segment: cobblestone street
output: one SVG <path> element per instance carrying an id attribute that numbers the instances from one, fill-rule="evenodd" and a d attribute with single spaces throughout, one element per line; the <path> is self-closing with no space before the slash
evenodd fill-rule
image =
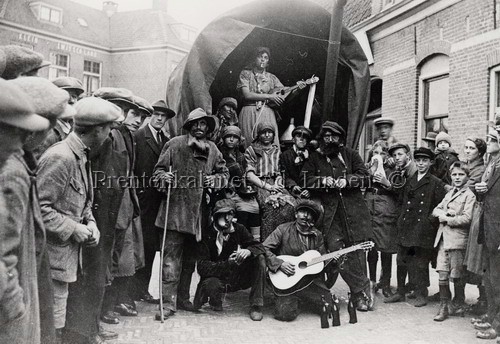
<path id="1" fill-rule="evenodd" d="M 117 344 L 175 344 L 188 343 L 269 344 L 310 344 L 314 343 L 367 344 L 391 343 L 406 344 L 435 344 L 495 343 L 495 341 L 483 341 L 475 338 L 475 331 L 470 323 L 470 316 L 462 318 L 452 317 L 441 323 L 432 321 L 439 304 L 430 302 L 426 307 L 415 308 L 410 299 L 406 303 L 384 304 L 382 295 L 378 292 L 375 311 L 364 313 L 358 312 L 358 324 L 349 324 L 346 301 L 341 302 L 341 327 L 321 329 L 319 316 L 307 311 L 302 312 L 295 321 L 288 323 L 275 320 L 272 315 L 272 296 L 266 299 L 267 305 L 264 309 L 264 319 L 260 322 L 252 322 L 247 314 L 248 308 L 248 290 L 227 295 L 224 304 L 224 312 L 215 312 L 209 309 L 207 304 L 198 315 L 181 310 L 163 324 L 153 319 L 157 308 L 152 304 L 139 303 L 139 317 L 121 317 L 120 325 L 106 325 L 106 328 L 119 332 L 119 339 L 110 343 Z M 338 296 L 346 297 L 348 288 L 340 278 L 332 290 Z M 477 289 L 473 286 L 467 286 L 466 290 L 468 303 L 474 302 L 477 296 Z M 431 271 L 431 279 L 434 283 L 429 290 L 431 295 L 437 291 L 435 271 Z"/>

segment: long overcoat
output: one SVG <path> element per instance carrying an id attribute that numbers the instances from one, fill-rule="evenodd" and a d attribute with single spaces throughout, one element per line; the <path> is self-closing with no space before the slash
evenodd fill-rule
<path id="1" fill-rule="evenodd" d="M 216 189 L 226 184 L 229 174 L 221 153 L 213 142 L 206 141 L 209 146 L 208 152 L 204 154 L 188 145 L 189 135 L 176 136 L 165 144 L 154 172 L 155 181 L 159 182 L 158 187 L 165 192 L 167 184 L 161 185 L 163 172 L 168 172 L 170 167 L 177 177 L 171 187 L 171 196 L 169 208 L 169 216 L 167 222 L 167 229 L 184 233 L 195 235 L 197 241 L 201 241 L 202 227 L 202 213 L 207 201 L 204 196 L 203 177 L 209 175 L 216 175 Z M 163 228 L 165 223 L 166 211 L 166 198 L 163 198 L 156 220 L 156 226 Z"/>
<path id="2" fill-rule="evenodd" d="M 369 211 L 362 194 L 361 189 L 366 183 L 369 177 L 369 173 L 363 161 L 357 152 L 346 147 L 341 150 L 341 155 L 345 165 L 338 159 L 330 159 L 325 155 L 318 151 L 311 153 L 302 170 L 307 182 L 307 187 L 311 190 L 313 199 L 319 199 L 324 209 L 324 214 L 322 223 L 317 226 L 325 234 L 334 224 L 334 219 L 336 213 L 341 206 L 345 210 L 348 238 L 342 239 L 352 242 L 362 241 L 373 237 Z M 348 183 L 347 187 L 341 190 L 341 195 L 337 189 L 324 187 L 322 183 L 322 178 L 332 176 L 336 179 L 340 177 L 345 177 Z"/>
<path id="3" fill-rule="evenodd" d="M 479 235 L 479 239 L 486 247 L 489 253 L 493 253 L 498 254 L 498 249 L 500 245 L 500 219 L 498 215 L 500 212 L 500 163 L 497 161 L 494 173 L 487 182 L 487 191 L 483 196 L 483 210 L 480 228 L 483 233 Z"/>
<path id="4" fill-rule="evenodd" d="M 398 244 L 405 247 L 415 247 L 433 248 L 438 226 L 438 221 L 431 216 L 433 210 L 441 201 L 445 195 L 444 183 L 439 179 L 428 172 L 418 181 L 417 179 L 418 173 L 414 174 L 404 187 L 403 194 L 401 214 L 398 220 Z"/>

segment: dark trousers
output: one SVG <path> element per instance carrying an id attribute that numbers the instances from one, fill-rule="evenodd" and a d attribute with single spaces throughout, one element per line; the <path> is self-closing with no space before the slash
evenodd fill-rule
<path id="1" fill-rule="evenodd" d="M 332 305 L 333 301 L 330 291 L 322 281 L 316 280 L 308 287 L 292 295 L 286 296 L 276 296 L 274 313 L 274 317 L 278 320 L 285 321 L 292 321 L 297 318 L 300 312 L 299 304 L 301 301 L 315 312 L 319 314 L 321 311 L 322 303 L 321 299 L 324 295 L 325 301 Z"/>
<path id="2" fill-rule="evenodd" d="M 406 267 L 408 273 L 409 283 L 416 292 L 423 293 L 430 284 L 429 275 L 429 264 L 433 258 L 435 250 L 427 248 L 415 246 L 409 247 L 399 246 L 397 259 L 398 269 L 399 266 Z M 400 281 L 398 279 L 398 291 L 404 291 L 404 286 L 400 285 Z"/>
<path id="3" fill-rule="evenodd" d="M 491 252 L 485 245 L 486 263 L 486 270 L 484 276 L 484 281 L 488 305 L 487 314 L 494 329 L 500 332 L 500 255 L 498 251 Z"/>
<path id="4" fill-rule="evenodd" d="M 380 252 L 381 269 L 381 273 L 379 281 L 381 286 L 389 286 L 392 275 L 392 253 Z M 368 252 L 367 257 L 368 264 L 369 268 L 369 275 L 371 281 L 376 282 L 376 274 L 378 258 L 378 251 L 374 248 Z"/>
<path id="5" fill-rule="evenodd" d="M 196 261 L 195 248 L 196 243 L 194 235 L 168 230 L 165 240 L 165 250 L 163 262 L 163 274 L 162 278 L 163 284 L 163 290 L 164 306 L 168 309 L 176 312 L 177 306 L 177 299 L 184 301 L 189 300 L 189 291 L 192 275 L 194 271 Z"/>
<path id="6" fill-rule="evenodd" d="M 258 256 L 248 258 L 240 265 L 233 270 L 231 275 L 224 279 L 216 277 L 211 277 L 203 278 L 199 283 L 196 291 L 195 300 L 195 305 L 199 299 L 202 305 L 210 297 L 210 304 L 216 306 L 222 305 L 222 296 L 224 292 L 234 292 L 251 288 L 249 298 L 250 306 L 264 306 L 264 292 L 266 276 L 266 264 L 265 255 L 259 254 Z"/>
<path id="7" fill-rule="evenodd" d="M 135 275 L 136 280 L 134 294 L 139 297 L 147 293 L 148 292 L 149 284 L 151 277 L 153 264 L 156 252 L 161 250 L 161 241 L 163 229 L 156 227 L 151 219 L 144 219 L 141 217 L 145 259 L 145 266 L 137 271 Z"/>

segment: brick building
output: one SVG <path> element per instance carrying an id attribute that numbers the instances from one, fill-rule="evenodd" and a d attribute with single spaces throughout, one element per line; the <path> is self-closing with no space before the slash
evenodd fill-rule
<path id="1" fill-rule="evenodd" d="M 118 12 L 116 4 L 111 1 L 104 1 L 102 10 L 96 9 L 68 0 L 44 0 L 40 1 L 20 0 L 0 0 L 0 45 L 13 44 L 25 46 L 43 54 L 53 64 L 48 68 L 42 69 L 39 75 L 52 79 L 59 76 L 68 75 L 82 80 L 88 94 L 102 86 L 116 86 L 128 88 L 138 95 L 152 101 L 165 98 L 167 82 L 170 73 L 188 52 L 196 35 L 196 29 L 178 22 L 167 13 L 167 0 L 154 0 L 151 9 L 123 12 Z"/>
<path id="2" fill-rule="evenodd" d="M 372 121 L 379 116 L 389 116 L 397 122 L 393 134 L 401 141 L 409 143 L 413 147 L 427 144 L 421 139 L 440 130 L 448 131 L 452 138 L 454 148 L 461 153 L 465 138 L 471 134 L 484 138 L 487 132 L 486 122 L 494 117 L 500 106 L 500 19 L 500 0 L 348 0 L 344 12 L 344 23 L 357 37 L 371 63 L 372 86 L 371 103 L 363 137 L 359 148 L 364 151 L 374 139 Z M 314 0 L 330 9 L 330 0 Z"/>

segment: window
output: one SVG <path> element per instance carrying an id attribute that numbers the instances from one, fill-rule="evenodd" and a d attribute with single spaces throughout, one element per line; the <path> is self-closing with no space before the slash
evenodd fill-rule
<path id="1" fill-rule="evenodd" d="M 495 117 L 500 114 L 500 66 L 495 66 L 497 67 L 492 68 L 490 72 L 490 103 L 489 120 L 494 121 Z"/>
<path id="2" fill-rule="evenodd" d="M 68 76 L 69 74 L 69 56 L 64 54 L 59 54 L 51 53 L 51 63 L 52 63 L 49 68 L 49 80 L 51 80 L 55 79 L 59 77 Z"/>
<path id="3" fill-rule="evenodd" d="M 83 83 L 87 94 L 90 95 L 100 87 L 101 81 L 101 63 L 85 60 L 84 61 Z"/>
<path id="4" fill-rule="evenodd" d="M 441 131 L 448 132 L 448 117 L 449 95 L 449 59 L 447 55 L 441 54 L 430 56 L 420 67 L 419 102 L 419 130 L 417 134 L 419 146 L 423 144 L 423 138 L 431 138 Z M 428 141 L 425 145 L 429 146 Z"/>
<path id="5" fill-rule="evenodd" d="M 29 4 L 32 11 L 38 20 L 47 22 L 58 25 L 62 24 L 62 9 L 48 5 L 42 2 L 33 2 Z"/>

